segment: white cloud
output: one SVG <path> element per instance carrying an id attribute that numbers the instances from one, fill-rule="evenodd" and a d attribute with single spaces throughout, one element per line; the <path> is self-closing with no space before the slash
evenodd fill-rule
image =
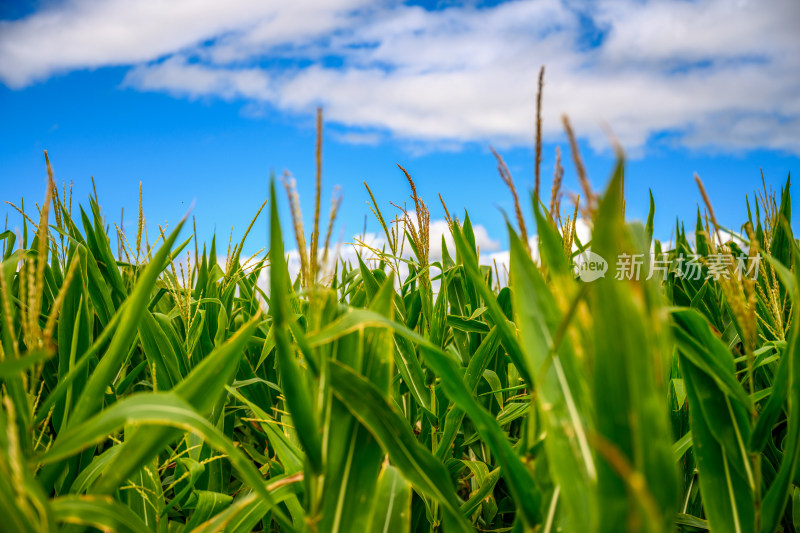
<path id="1" fill-rule="evenodd" d="M 383 137 L 377 132 L 365 132 L 349 131 L 347 132 L 333 132 L 329 134 L 337 141 L 350 144 L 361 145 L 376 145 L 380 143 Z"/>
<path id="2" fill-rule="evenodd" d="M 22 87 L 60 72 L 113 65 L 131 65 L 124 83 L 128 86 L 194 98 L 210 96 L 271 106 L 302 115 L 323 103 L 327 119 L 356 131 L 341 133 L 344 141 L 374 143 L 386 137 L 445 146 L 473 141 L 507 145 L 530 144 L 533 132 L 534 96 L 539 65 L 548 65 L 544 103 L 544 134 L 551 140 L 561 133 L 560 115 L 568 112 L 577 130 L 597 148 L 607 144 L 600 124 L 607 123 L 628 149 L 641 149 L 654 133 L 668 132 L 671 140 L 690 147 L 729 150 L 766 147 L 800 154 L 800 45 L 795 26 L 800 17 L 800 4 L 793 0 L 616 1 L 516 0 L 485 9 L 463 4 L 435 12 L 387 1 L 352 0 L 276 2 L 188 0 L 167 3 L 143 0 L 67 0 L 18 21 L 0 22 L 0 80 L 12 87 Z M 586 44 L 591 36 L 601 35 L 593 45 Z"/>
<path id="3" fill-rule="evenodd" d="M 257 68 L 235 69 L 214 69 L 203 65 L 186 63 L 180 56 L 173 56 L 160 63 L 146 67 L 135 68 L 128 73 L 124 83 L 142 90 L 163 91 L 177 95 L 195 98 L 204 96 L 213 95 L 226 99 L 243 98 L 257 100 L 267 100 L 273 95 L 269 75 L 263 70 Z"/>
<path id="4" fill-rule="evenodd" d="M 437 261 L 443 258 L 442 238 L 443 237 L 450 255 L 455 257 L 455 244 L 450 231 L 447 221 L 443 220 L 431 220 L 429 229 L 430 251 L 429 255 L 431 261 Z M 479 224 L 474 224 L 472 227 L 475 239 L 475 243 L 480 252 L 487 252 L 499 250 L 500 246 L 499 242 L 491 238 L 484 226 Z"/>
<path id="5" fill-rule="evenodd" d="M 321 3 L 310 0 L 296 0 L 280 3 L 255 0 L 175 0 L 168 2 L 156 0 L 68 0 L 62 3 L 51 5 L 21 20 L 0 22 L 0 78 L 11 87 L 21 87 L 59 72 L 77 69 L 136 64 L 164 57 L 211 39 L 224 38 L 231 34 L 262 35 L 262 42 L 269 43 L 271 34 L 275 35 L 274 44 L 283 44 L 290 40 L 297 43 L 325 32 L 336 30 L 341 13 L 365 4 L 366 0 L 327 0 Z"/>

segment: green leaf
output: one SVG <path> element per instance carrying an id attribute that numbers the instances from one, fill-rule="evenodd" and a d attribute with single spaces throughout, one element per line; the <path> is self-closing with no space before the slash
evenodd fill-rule
<path id="1" fill-rule="evenodd" d="M 460 505 L 450 482 L 449 477 L 442 464 L 427 450 L 419 444 L 401 414 L 396 412 L 374 385 L 347 367 L 335 361 L 330 362 L 330 375 L 332 388 L 337 397 L 377 440 L 388 454 L 392 462 L 417 489 L 434 498 L 442 504 L 447 527 L 466 532 L 472 530 L 459 511 Z"/>
<path id="2" fill-rule="evenodd" d="M 672 529 L 671 518 L 678 508 L 677 476 L 671 446 L 672 437 L 668 427 L 667 382 L 665 372 L 672 355 L 672 346 L 655 317 L 665 317 L 655 286 L 643 280 L 618 280 L 610 275 L 591 283 L 590 311 L 594 324 L 594 410 L 599 438 L 595 446 L 598 452 L 598 483 L 599 531 L 616 532 L 620 523 L 638 521 L 645 524 L 641 531 L 668 531 Z M 619 161 L 609 186 L 600 204 L 593 233 L 593 251 L 608 260 L 610 272 L 617 272 L 623 254 L 649 254 L 649 243 L 641 225 L 626 226 L 624 222 L 622 184 L 623 162 Z M 620 460 L 629 463 L 643 483 L 631 484 L 631 475 L 620 468 Z"/>
<path id="3" fill-rule="evenodd" d="M 258 316 L 243 327 L 223 345 L 217 348 L 207 357 L 184 379 L 172 390 L 175 396 L 186 402 L 201 415 L 208 416 L 225 393 L 224 386 L 232 381 L 242 353 L 244 346 L 251 337 L 257 325 Z M 125 452 L 118 456 L 99 481 L 95 490 L 100 493 L 112 493 L 126 479 L 144 465 L 180 433 L 167 427 L 135 431 L 124 443 Z"/>
<path id="4" fill-rule="evenodd" d="M 137 332 L 138 324 L 146 309 L 151 292 L 172 246 L 186 219 L 183 219 L 165 241 L 153 259 L 140 275 L 137 285 L 127 299 L 121 312 L 120 323 L 105 353 L 91 374 L 75 406 L 71 421 L 82 421 L 98 411 L 102 404 L 104 391 L 115 375 L 128 351 Z"/>
<path id="5" fill-rule="evenodd" d="M 103 530 L 138 533 L 147 533 L 151 531 L 140 518 L 126 506 L 119 503 L 107 496 L 87 495 L 82 496 L 74 495 L 68 495 L 53 499 L 51 504 L 54 517 L 57 522 L 87 526 Z"/>
<path id="6" fill-rule="evenodd" d="M 792 266 L 792 244 L 794 241 L 792 237 L 790 228 L 787 224 L 791 224 L 790 174 L 785 185 L 782 189 L 780 206 L 777 214 L 778 220 L 771 241 L 769 250 L 770 254 L 788 268 Z M 784 219 L 786 224 L 783 223 Z"/>
<path id="7" fill-rule="evenodd" d="M 562 357 L 566 356 L 567 366 L 572 358 L 569 342 L 565 339 L 559 347 L 553 340 L 562 318 L 550 290 L 516 234 L 510 231 L 511 265 L 515 319 L 519 327 L 523 349 L 532 367 L 539 369 L 534 375 L 534 385 L 541 418 L 549 436 L 545 442 L 551 474 L 555 482 L 561 486 L 566 496 L 562 499 L 569 526 L 578 530 L 588 531 L 590 526 L 589 494 L 586 489 L 594 484 L 596 479 L 595 463 L 589 444 L 583 415 L 580 410 L 574 385 L 569 382 Z"/>
<path id="8" fill-rule="evenodd" d="M 241 476 L 243 480 L 262 497 L 269 500 L 271 497 L 266 488 L 260 473 L 220 430 L 211 424 L 173 391 L 166 393 L 142 393 L 121 401 L 81 424 L 72 427 L 46 452 L 37 460 L 41 464 L 47 464 L 71 456 L 92 445 L 104 441 L 108 435 L 117 432 L 124 426 L 155 426 L 175 428 L 183 432 L 191 432 L 200 436 L 216 449 L 227 455 L 228 459 Z"/>
<path id="9" fill-rule="evenodd" d="M 47 360 L 53 356 L 53 353 L 46 350 L 36 350 L 17 359 L 6 359 L 0 363 L 0 379 L 5 380 L 14 377 Z"/>
<path id="10" fill-rule="evenodd" d="M 271 286 L 270 312 L 272 316 L 276 345 L 276 351 L 284 394 L 299 439 L 305 451 L 312 472 L 322 473 L 321 437 L 320 430 L 305 376 L 301 372 L 292 346 L 289 340 L 287 323 L 289 312 L 288 296 L 290 289 L 284 257 L 284 249 L 277 207 L 274 179 L 270 188 L 271 218 L 270 280 Z"/>
<path id="11" fill-rule="evenodd" d="M 690 408 L 690 425 L 692 434 L 694 454 L 698 464 L 700 489 L 706 515 L 712 530 L 742 533 L 754 532 L 755 521 L 754 496 L 753 492 L 754 480 L 745 444 L 750 436 L 749 422 L 745 409 L 740 402 L 726 391 L 726 384 L 735 379 L 732 360 L 726 350 L 717 348 L 721 343 L 708 332 L 708 326 L 699 314 L 691 309 L 673 312 L 676 323 L 675 333 L 688 332 L 701 336 L 700 345 L 707 347 L 699 357 L 691 357 L 686 354 L 700 355 L 692 349 L 688 350 L 683 347 L 689 343 L 680 344 L 679 356 Z M 694 361 L 700 361 L 701 367 Z"/>
<path id="12" fill-rule="evenodd" d="M 370 531 L 388 533 L 406 533 L 410 531 L 411 525 L 411 484 L 406 481 L 397 469 L 387 464 L 382 468 L 378 481 L 375 502 L 371 511 L 369 526 L 365 531 Z"/>
<path id="13" fill-rule="evenodd" d="M 792 325 L 791 339 L 788 345 L 786 352 L 782 355 L 778 372 L 779 376 L 773 384 L 773 392 L 767 405 L 768 408 L 775 397 L 782 404 L 781 398 L 785 398 L 788 408 L 788 426 L 783 446 L 783 457 L 776 476 L 764 497 L 762 504 L 762 512 L 761 533 L 774 533 L 780 526 L 792 487 L 792 483 L 797 481 L 797 469 L 800 458 L 800 324 L 795 320 Z M 794 305 L 800 304 L 800 293 L 796 290 L 800 285 L 800 250 L 792 237 L 789 245 L 794 255 L 794 272 L 796 277 L 795 290 L 790 293 Z M 782 382 L 780 386 L 781 390 L 776 390 L 779 378 Z M 772 423 L 767 423 L 771 429 Z"/>

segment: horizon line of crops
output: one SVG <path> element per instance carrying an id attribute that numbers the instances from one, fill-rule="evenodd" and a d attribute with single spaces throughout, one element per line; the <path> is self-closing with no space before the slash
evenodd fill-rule
<path id="1" fill-rule="evenodd" d="M 443 240 L 441 260 L 430 262 L 429 211 L 406 170 L 414 208 L 389 221 L 367 185 L 371 209 L 386 236 L 385 249 L 361 248 L 353 264 L 328 253 L 340 197 L 334 197 L 325 234 L 321 232 L 322 116 L 318 114 L 317 165 L 313 226 L 307 240 L 294 184 L 284 180 L 302 267 L 295 280 L 289 277 L 275 185 L 239 242 L 230 241 L 222 262 L 214 238 L 207 248 L 192 235 L 180 237 L 186 218 L 149 244 L 140 188 L 138 234 L 130 241 L 119 226 L 116 258 L 96 192 L 86 211 L 57 189 L 49 160 L 47 198 L 33 216 L 21 207 L 22 233 L 0 232 L 0 378 L 3 406 L 0 415 L 0 527 L 15 531 L 100 530 L 177 532 L 202 531 L 404 531 L 792 532 L 800 522 L 800 363 L 800 329 L 793 319 L 793 304 L 800 296 L 799 248 L 791 229 L 789 179 L 777 199 L 766 187 L 754 197 L 739 239 L 726 239 L 699 179 L 706 212 L 698 211 L 694 236 L 679 222 L 670 247 L 653 238 L 654 201 L 645 224 L 625 222 L 622 152 L 606 191 L 598 196 L 589 184 L 568 120 L 564 120 L 582 190 L 570 213 L 562 214 L 560 153 L 549 201 L 541 199 L 541 75 L 537 112 L 536 182 L 526 209 L 504 162 L 496 152 L 500 177 L 512 194 L 516 227 L 507 221 L 510 245 L 509 284 L 502 286 L 496 265 L 481 265 L 470 218 L 453 217 L 441 197 L 454 247 Z M 667 278 L 581 281 L 573 269 L 579 255 L 588 249 L 607 259 L 612 273 L 621 254 L 665 253 L 670 262 Z M 711 257 L 764 256 L 757 279 L 708 276 Z M 265 206 L 269 209 L 270 251 L 242 261 L 244 241 Z M 699 255 L 704 274 L 696 280 L 679 275 L 682 256 Z M 539 243 L 539 262 L 532 261 L 524 214 L 532 211 Z M 575 232 L 579 214 L 593 223 L 591 242 L 581 242 Z M 269 272 L 269 292 L 257 283 L 264 270 Z"/>

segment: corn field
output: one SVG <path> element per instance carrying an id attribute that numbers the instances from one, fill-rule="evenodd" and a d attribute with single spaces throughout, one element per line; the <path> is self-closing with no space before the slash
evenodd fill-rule
<path id="1" fill-rule="evenodd" d="M 510 266 L 481 265 L 469 216 L 445 208 L 454 248 L 444 243 L 441 261 L 430 261 L 429 211 L 407 173 L 414 209 L 395 218 L 383 214 L 390 205 L 366 190 L 388 245 L 379 250 L 357 245 L 357 261 L 338 260 L 320 218 L 319 172 L 312 231 L 305 235 L 297 195 L 287 181 L 294 228 L 281 228 L 276 182 L 253 223 L 269 223 L 269 251 L 250 258 L 243 253 L 248 232 L 223 255 L 215 242 L 199 243 L 185 220 L 160 231 L 152 244 L 141 207 L 136 237 L 107 222 L 96 194 L 75 207 L 65 187 L 58 188 L 49 163 L 47 199 L 33 210 L 18 206 L 20 231 L 2 232 L 1 298 L 0 527 L 3 531 L 262 532 L 675 532 L 764 533 L 800 531 L 800 330 L 792 310 L 800 295 L 800 250 L 791 230 L 789 181 L 777 196 L 765 188 L 746 201 L 748 220 L 734 232 L 720 226 L 699 181 L 706 205 L 693 230 L 677 222 L 670 243 L 654 239 L 654 201 L 646 223 L 625 220 L 622 158 L 602 195 L 585 190 L 580 209 L 561 209 L 558 174 L 551 198 L 519 196 L 499 155 L 501 176 L 513 193 L 516 211 L 508 225 Z M 648 276 L 614 279 L 622 257 L 652 252 L 667 258 L 665 275 Z M 581 255 L 588 249 L 610 261 L 605 277 L 586 283 L 575 274 Z M 763 256 L 755 278 L 735 276 L 733 258 Z M 290 277 L 284 236 L 293 233 L 301 258 L 300 273 Z M 701 274 L 697 281 L 680 275 L 685 256 L 697 256 Z M 592 222 L 592 241 L 581 243 L 574 230 L 579 216 Z M 730 258 L 718 280 L 708 275 L 714 257 Z M 539 254 L 532 254 L 525 218 L 534 220 Z"/>

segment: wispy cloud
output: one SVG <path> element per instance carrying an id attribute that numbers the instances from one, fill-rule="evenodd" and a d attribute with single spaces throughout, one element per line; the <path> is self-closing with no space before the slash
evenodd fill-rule
<path id="1" fill-rule="evenodd" d="M 339 132 L 333 131 L 330 135 L 337 141 L 350 144 L 361 145 L 376 145 L 380 143 L 383 137 L 377 132 L 365 132 L 353 131 Z"/>
<path id="2" fill-rule="evenodd" d="M 576 128 L 598 149 L 606 143 L 601 124 L 608 124 L 627 148 L 641 148 L 658 132 L 687 147 L 723 150 L 766 148 L 800 153 L 800 44 L 794 24 L 800 19 L 800 5 L 795 0 L 731 1 L 716 0 L 612 1 L 587 2 L 560 0 L 512 1 L 492 7 L 457 5 L 436 11 L 390 2 L 355 0 L 273 2 L 193 0 L 173 2 L 68 0 L 14 22 L 0 22 L 0 81 L 17 89 L 61 72 L 114 65 L 131 66 L 123 84 L 140 90 L 161 91 L 185 98 L 214 97 L 273 107 L 291 113 L 308 113 L 315 105 L 325 105 L 327 119 L 356 130 L 341 139 L 372 143 L 389 136 L 413 143 L 491 142 L 503 146 L 530 144 L 533 133 L 534 92 L 539 65 L 548 65 L 543 132 L 550 140 L 560 133 L 560 115 L 568 112 Z"/>

